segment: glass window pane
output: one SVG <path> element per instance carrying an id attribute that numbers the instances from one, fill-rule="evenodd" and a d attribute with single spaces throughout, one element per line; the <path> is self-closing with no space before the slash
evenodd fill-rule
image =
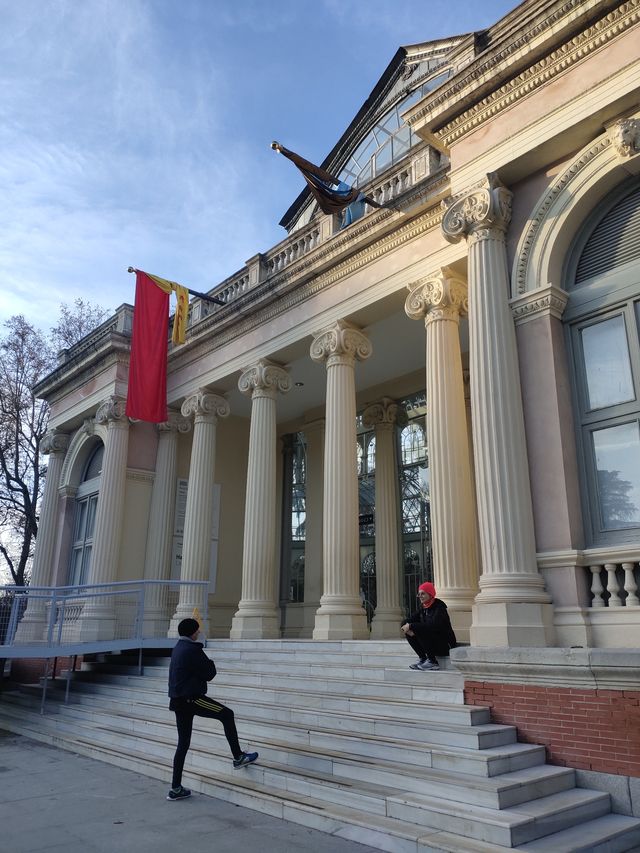
<path id="1" fill-rule="evenodd" d="M 79 503 L 76 510 L 76 521 L 74 535 L 74 543 L 83 543 L 85 538 L 86 521 L 87 511 L 87 502 L 86 500 Z"/>
<path id="2" fill-rule="evenodd" d="M 581 334 L 588 393 L 588 410 L 597 409 L 635 399 L 624 319 L 621 314 L 608 320 L 583 328 Z"/>
<path id="3" fill-rule="evenodd" d="M 88 516 L 85 539 L 87 540 L 91 540 L 93 536 L 98 495 L 94 495 L 89 498 L 88 505 Z"/>
<path id="4" fill-rule="evenodd" d="M 640 431 L 637 421 L 596 431 L 592 434 L 597 470 L 598 497 L 603 529 L 620 529 L 640 526 Z"/>

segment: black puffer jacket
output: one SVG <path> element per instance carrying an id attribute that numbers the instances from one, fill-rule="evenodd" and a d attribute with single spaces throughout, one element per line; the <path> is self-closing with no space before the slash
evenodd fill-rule
<path id="1" fill-rule="evenodd" d="M 421 607 L 409 616 L 402 624 L 409 623 L 413 632 L 419 637 L 422 633 L 429 632 L 432 642 L 435 641 L 435 654 L 447 655 L 450 649 L 457 645 L 457 640 L 451 624 L 446 604 L 436 597 L 429 608 Z"/>
<path id="2" fill-rule="evenodd" d="M 172 698 L 193 698 L 205 695 L 207 691 L 207 682 L 213 679 L 216 674 L 216 668 L 214 663 L 204 652 L 202 643 L 196 642 L 186 637 L 181 637 L 172 651 L 169 673 L 168 695 Z"/>

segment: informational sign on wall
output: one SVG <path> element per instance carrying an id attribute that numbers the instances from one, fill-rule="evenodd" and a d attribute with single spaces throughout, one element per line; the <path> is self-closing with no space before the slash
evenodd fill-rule
<path id="1" fill-rule="evenodd" d="M 181 579 L 181 570 L 188 483 L 188 479 L 177 479 L 174 530 L 172 543 L 171 578 L 177 580 Z M 217 573 L 217 561 L 219 530 L 220 504 L 221 484 L 213 484 L 213 501 L 211 525 L 211 543 L 209 573 L 209 592 L 215 594 Z"/>

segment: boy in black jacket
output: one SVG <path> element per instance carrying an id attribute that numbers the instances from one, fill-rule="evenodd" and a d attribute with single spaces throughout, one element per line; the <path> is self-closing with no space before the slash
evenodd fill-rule
<path id="1" fill-rule="evenodd" d="M 179 639 L 172 652 L 169 673 L 169 684 L 170 710 L 175 712 L 178 735 L 178 743 L 173 762 L 172 788 L 167 795 L 168 800 L 173 801 L 189 797 L 192 792 L 181 784 L 184 763 L 190 744 L 194 715 L 221 720 L 232 754 L 234 768 L 244 767 L 258 759 L 258 753 L 244 753 L 239 744 L 233 711 L 220 703 L 206 697 L 207 684 L 216 674 L 215 664 L 204 652 L 202 643 L 197 642 L 200 624 L 194 619 L 188 618 L 181 621 L 178 626 Z"/>
<path id="2" fill-rule="evenodd" d="M 401 628 L 408 642 L 419 657 L 419 661 L 410 665 L 410 669 L 427 670 L 439 670 L 439 664 L 436 655 L 448 655 L 450 649 L 456 647 L 457 641 L 449 617 L 446 604 L 436 597 L 436 591 L 434 585 L 428 581 L 418 586 L 418 596 L 421 602 L 421 607 L 408 618 Z"/>

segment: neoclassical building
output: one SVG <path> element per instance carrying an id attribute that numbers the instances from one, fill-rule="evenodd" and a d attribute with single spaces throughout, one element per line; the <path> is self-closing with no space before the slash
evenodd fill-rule
<path id="1" fill-rule="evenodd" d="M 60 357 L 59 365 L 36 389 L 51 405 L 48 471 L 32 583 L 40 585 L 171 578 L 209 581 L 208 636 L 237 638 L 398 639 L 400 618 L 414 603 L 416 584 L 430 577 L 448 606 L 462 647 L 453 656 L 468 680 L 467 700 L 491 702 L 497 719 L 516 720 L 524 732 L 535 730 L 507 701 L 510 687 L 531 685 L 550 710 L 561 691 L 581 690 L 593 715 L 602 691 L 619 692 L 621 720 L 636 715 L 640 667 L 640 569 L 640 4 L 635 0 L 528 0 L 484 32 L 413 44 L 397 52 L 363 107 L 321 165 L 386 206 L 356 211 L 353 223 L 323 214 L 305 189 L 281 219 L 287 236 L 210 290 L 224 305 L 192 300 L 186 345 L 169 348 L 167 422 L 157 426 L 125 418 L 132 307 L 123 304 L 109 321 Z M 195 603 L 185 590 L 175 600 L 161 596 L 147 615 L 149 630 L 170 634 Z M 590 762 L 590 769 L 640 776 L 640 746 L 629 760 Z M 84 637 L 106 637 L 110 619 L 97 608 L 83 616 Z M 27 613 L 23 630 L 38 631 L 38 613 Z"/>

